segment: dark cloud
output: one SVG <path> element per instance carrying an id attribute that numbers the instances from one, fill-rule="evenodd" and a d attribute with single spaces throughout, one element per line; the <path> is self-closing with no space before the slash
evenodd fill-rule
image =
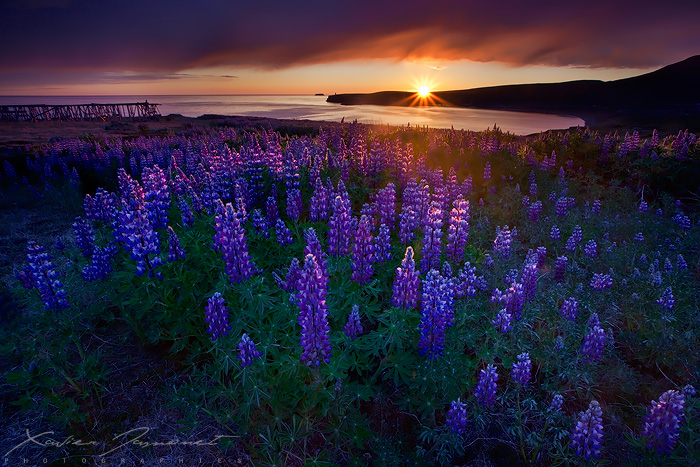
<path id="1" fill-rule="evenodd" d="M 130 79 L 158 75 L 163 79 L 179 79 L 178 71 L 200 67 L 237 66 L 273 69 L 302 64 L 324 63 L 353 59 L 407 59 L 497 61 L 517 66 L 535 64 L 584 67 L 641 68 L 662 66 L 700 53 L 700 35 L 697 31 L 700 2 L 589 1 L 585 2 L 437 0 L 433 2 L 410 0 L 388 4 L 376 1 L 320 2 L 202 0 L 194 3 L 183 0 L 154 0 L 107 2 L 87 0 L 0 1 L 0 74 L 53 71 L 132 72 Z"/>

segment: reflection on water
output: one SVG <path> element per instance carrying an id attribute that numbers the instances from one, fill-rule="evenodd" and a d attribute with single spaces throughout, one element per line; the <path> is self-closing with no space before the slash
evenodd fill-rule
<path id="1" fill-rule="evenodd" d="M 363 123 L 398 125 L 427 126 L 435 128 L 450 128 L 480 131 L 491 127 L 495 124 L 504 131 L 524 135 L 552 129 L 564 129 L 574 126 L 584 126 L 584 121 L 577 117 L 518 112 L 442 107 L 430 107 L 350 106 L 327 103 L 325 96 L 287 95 L 227 95 L 223 96 L 10 96 L 0 97 L 0 105 L 33 104 L 72 104 L 144 102 L 159 103 L 161 114 L 179 114 L 189 117 L 195 117 L 206 114 L 254 116 L 275 118 L 320 120 L 338 122 L 344 118 L 346 122 L 357 120 Z"/>

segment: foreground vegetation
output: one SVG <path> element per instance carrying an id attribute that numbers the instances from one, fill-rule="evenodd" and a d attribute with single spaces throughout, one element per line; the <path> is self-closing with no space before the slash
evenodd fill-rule
<path id="1" fill-rule="evenodd" d="M 252 131 L 224 127 L 178 135 L 107 140 L 94 137 L 59 141 L 34 148 L 25 158 L 5 163 L 3 174 L 6 229 L 22 249 L 7 247 L 2 262 L 13 265 L 6 296 L 12 307 L 2 323 L 3 397 L 7 452 L 27 437 L 24 426 L 97 443 L 89 446 L 21 447 L 8 457 L 101 462 L 175 462 L 179 458 L 234 465 L 418 464 L 547 465 L 602 463 L 633 465 L 688 465 L 700 462 L 697 385 L 700 370 L 698 277 L 700 270 L 697 179 L 700 153 L 695 135 L 601 135 L 584 129 L 521 138 L 494 130 L 480 132 L 374 127 L 353 124 L 326 127 L 315 135 L 292 135 L 262 128 Z M 112 452 L 114 434 L 151 426 L 149 441 L 216 439 L 212 445 L 122 446 Z M 17 206 L 44 221 L 16 230 L 24 221 Z"/>

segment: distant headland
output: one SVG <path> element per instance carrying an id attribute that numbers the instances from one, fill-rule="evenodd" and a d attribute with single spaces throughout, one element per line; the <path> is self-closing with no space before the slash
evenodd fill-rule
<path id="1" fill-rule="evenodd" d="M 573 115 L 584 119 L 589 126 L 633 126 L 644 127 L 660 123 L 672 123 L 700 131 L 700 54 L 670 65 L 655 71 L 634 77 L 612 81 L 584 80 L 556 83 L 508 85 L 459 90 L 434 92 L 431 99 L 422 99 L 419 105 L 441 105 L 484 109 L 518 111 Z M 328 96 L 327 102 L 345 105 L 384 105 L 405 106 L 416 105 L 416 92 L 383 91 L 369 94 L 337 94 Z"/>

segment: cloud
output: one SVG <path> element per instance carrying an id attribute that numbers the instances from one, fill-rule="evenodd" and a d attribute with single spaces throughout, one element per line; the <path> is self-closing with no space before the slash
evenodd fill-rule
<path id="1" fill-rule="evenodd" d="M 443 66 L 430 66 L 428 67 L 434 70 L 440 71 L 445 69 L 447 67 Z"/>
<path id="2" fill-rule="evenodd" d="M 486 2 L 470 0 L 435 0 L 428 8 L 424 1 L 406 0 L 398 7 L 374 1 L 358 0 L 353 2 L 287 1 L 232 2 L 224 0 L 185 2 L 164 0 L 105 2 L 82 0 L 36 0 L 24 8 L 20 2 L 0 3 L 0 73 L 64 71 L 115 73 L 130 69 L 133 74 L 123 79 L 182 79 L 181 71 L 217 67 L 247 67 L 277 69 L 298 65 L 369 59 L 445 61 L 464 60 L 507 63 L 514 66 L 535 65 L 625 68 L 659 67 L 700 52 L 700 35 L 696 34 L 700 3 L 668 1 L 661 8 L 656 4 L 625 0 L 616 2 L 593 0 L 585 2 L 517 1 Z"/>

